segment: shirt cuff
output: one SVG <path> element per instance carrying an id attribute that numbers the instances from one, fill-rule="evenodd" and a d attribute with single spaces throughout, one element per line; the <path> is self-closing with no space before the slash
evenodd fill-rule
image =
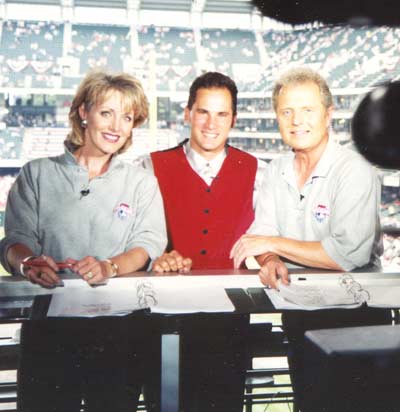
<path id="1" fill-rule="evenodd" d="M 335 246 L 335 241 L 334 241 L 330 238 L 326 238 L 321 241 L 322 246 L 331 259 L 337 263 L 344 271 L 348 272 L 352 270 L 357 267 L 354 263 L 347 259 L 339 253 L 338 252 L 336 247 Z"/>

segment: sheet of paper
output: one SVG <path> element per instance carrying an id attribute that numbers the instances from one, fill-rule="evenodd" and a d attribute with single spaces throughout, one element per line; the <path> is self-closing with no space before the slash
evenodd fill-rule
<path id="1" fill-rule="evenodd" d="M 400 307 L 400 285 L 394 285 L 390 287 L 385 286 L 381 285 L 374 285 L 368 288 L 371 297 L 368 303 L 369 306 L 374 307 L 382 307 L 393 308 Z"/>
<path id="2" fill-rule="evenodd" d="M 277 290 L 271 289 L 265 289 L 265 292 L 269 298 L 276 309 L 281 310 L 305 310 L 309 311 L 323 309 L 344 308 L 349 309 L 361 306 L 357 304 L 352 303 L 348 304 L 323 304 L 318 296 L 316 300 L 314 295 L 309 299 L 308 296 L 305 300 L 303 296 L 298 298 L 296 297 L 292 300 L 285 298 L 283 294 Z M 315 305 L 317 299 L 319 301 L 319 305 Z M 313 304 L 309 304 L 311 300 Z M 316 291 L 314 289 L 313 295 Z M 302 294 L 306 292 L 304 291 Z"/>
<path id="3" fill-rule="evenodd" d="M 151 306 L 151 311 L 155 313 L 167 313 L 172 314 L 206 312 L 231 312 L 235 310 L 234 306 L 226 293 L 223 285 L 216 282 L 208 284 L 204 280 L 191 282 L 176 279 L 172 279 L 168 282 L 159 282 L 155 284 L 155 300 Z"/>
<path id="4" fill-rule="evenodd" d="M 296 309 L 311 310 L 333 308 L 352 308 L 357 307 L 364 303 L 372 307 L 386 307 L 391 308 L 400 307 L 400 274 L 368 273 L 345 273 L 341 274 L 301 275 L 292 276 L 290 286 L 280 284 L 279 291 L 266 289 L 266 292 L 271 301 L 277 309 Z"/>
<path id="5" fill-rule="evenodd" d="M 88 316 L 107 316 L 124 315 L 140 309 L 149 309 L 153 312 L 172 314 L 206 312 L 230 312 L 234 310 L 234 306 L 225 292 L 225 288 L 236 288 L 261 287 L 262 285 L 257 275 L 223 275 L 219 276 L 172 276 L 125 278 L 112 279 L 107 285 L 92 288 L 80 280 L 65 280 L 63 288 L 58 288 L 53 297 L 48 312 L 48 316 Z"/>
<path id="6" fill-rule="evenodd" d="M 84 317 L 107 316 L 115 316 L 128 314 L 135 310 L 142 309 L 137 299 L 133 290 L 122 289 L 118 290 L 111 290 L 107 288 L 101 289 L 98 288 L 94 289 L 83 289 L 77 290 L 72 293 L 69 289 L 62 293 L 53 294 L 47 315 L 50 317 Z"/>
<path id="7" fill-rule="evenodd" d="M 157 303 L 151 306 L 151 311 L 157 313 L 176 313 L 217 312 L 230 312 L 234 310 L 234 306 L 225 291 L 225 288 L 241 288 L 246 289 L 250 287 L 263 287 L 258 275 L 205 275 L 201 276 L 166 276 L 151 278 L 157 292 Z"/>
<path id="8" fill-rule="evenodd" d="M 319 284 L 313 284 L 310 282 L 296 283 L 292 282 L 289 286 L 281 284 L 279 287 L 279 293 L 282 298 L 303 308 L 312 308 L 317 309 L 331 307 L 341 307 L 344 305 L 348 307 L 355 307 L 360 306 L 361 303 L 356 300 L 353 295 L 348 293 L 346 289 L 337 284 L 327 282 Z"/>
<path id="9" fill-rule="evenodd" d="M 264 290 L 271 302 L 277 310 L 298 310 L 302 308 L 298 305 L 290 302 L 284 299 L 278 291 L 274 289 L 264 289 Z M 306 308 L 306 310 L 313 310 L 315 309 L 310 308 Z"/>

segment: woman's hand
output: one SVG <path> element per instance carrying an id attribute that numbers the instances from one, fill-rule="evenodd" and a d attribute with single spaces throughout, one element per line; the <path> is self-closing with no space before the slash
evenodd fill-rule
<path id="1" fill-rule="evenodd" d="M 32 258 L 32 266 L 29 265 L 30 260 L 26 261 L 23 265 L 23 275 L 30 281 L 34 284 L 37 284 L 43 287 L 48 288 L 54 288 L 62 282 L 57 273 L 60 269 L 57 265 L 53 258 L 49 256 L 41 255 L 41 256 Z"/>
<path id="2" fill-rule="evenodd" d="M 112 269 L 109 262 L 99 260 L 92 256 L 87 256 L 82 259 L 73 263 L 71 269 L 83 278 L 88 284 L 92 285 L 106 283 L 111 276 L 112 272 Z M 72 261 L 72 259 L 67 259 L 66 262 Z"/>

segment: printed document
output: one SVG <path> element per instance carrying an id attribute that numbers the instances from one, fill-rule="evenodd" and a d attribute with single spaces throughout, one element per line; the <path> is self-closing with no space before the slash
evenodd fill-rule
<path id="1" fill-rule="evenodd" d="M 234 312 L 234 307 L 224 288 L 262 287 L 258 275 L 233 275 L 231 276 L 173 276 L 151 277 L 121 278 L 113 279 L 106 285 L 93 288 L 83 283 L 79 280 L 64 280 L 64 287 L 53 294 L 47 316 L 56 317 L 54 316 L 82 317 L 126 315 L 136 310 L 147 309 L 152 312 L 172 314 L 206 312 Z"/>
<path id="2" fill-rule="evenodd" d="M 390 308 L 400 307 L 400 274 L 392 273 L 388 274 L 380 273 L 367 273 L 363 274 L 353 273 L 345 273 L 341 274 L 305 275 L 292 276 L 290 285 L 279 284 L 279 290 L 266 289 L 266 292 L 271 301 L 277 309 L 296 309 L 311 310 L 331 308 L 351 308 L 358 307 L 364 304 L 371 307 Z"/>

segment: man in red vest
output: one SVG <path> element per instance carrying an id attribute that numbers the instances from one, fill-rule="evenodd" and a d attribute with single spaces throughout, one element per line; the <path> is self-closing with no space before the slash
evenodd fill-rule
<path id="1" fill-rule="evenodd" d="M 229 256 L 230 249 L 238 238 L 244 234 L 254 219 L 253 194 L 258 163 L 256 158 L 246 153 L 227 145 L 228 134 L 235 123 L 237 111 L 237 88 L 232 79 L 220 73 L 208 72 L 197 78 L 191 86 L 188 103 L 185 109 L 185 121 L 191 125 L 190 139 L 178 146 L 169 150 L 152 153 L 151 158 L 154 172 L 158 179 L 164 202 L 168 227 L 170 251 L 155 261 L 152 269 L 157 272 L 179 271 L 185 273 L 191 269 L 233 268 L 233 261 Z"/>
<path id="2" fill-rule="evenodd" d="M 154 262 L 152 269 L 160 274 L 174 272 L 186 273 L 193 269 L 233 269 L 233 260 L 228 256 L 232 246 L 248 228 L 254 219 L 253 197 L 257 174 L 259 182 L 262 170 L 256 158 L 227 144 L 228 134 L 235 123 L 237 112 L 237 88 L 233 80 L 218 72 L 208 72 L 195 79 L 190 88 L 188 103 L 185 109 L 185 121 L 191 126 L 190 138 L 173 149 L 151 153 L 151 163 L 144 166 L 152 167 L 158 180 L 164 202 L 170 249 Z M 245 352 L 245 338 L 248 325 L 248 316 L 229 315 L 217 315 L 206 321 L 200 316 L 191 318 L 182 324 L 182 361 L 183 407 L 185 411 L 199 411 L 238 412 L 243 410 L 244 375 L 247 366 Z"/>

